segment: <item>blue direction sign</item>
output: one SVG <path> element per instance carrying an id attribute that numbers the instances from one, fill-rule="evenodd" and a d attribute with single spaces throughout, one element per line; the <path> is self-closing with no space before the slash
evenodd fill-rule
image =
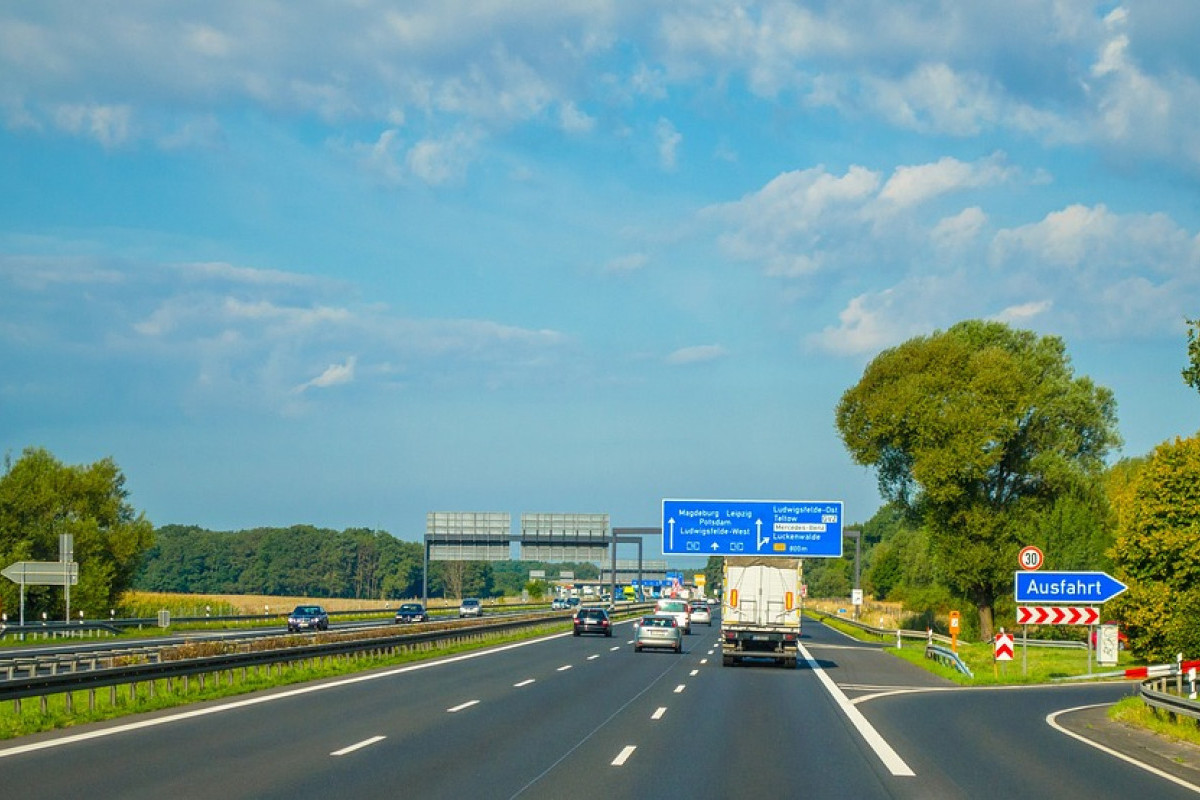
<path id="1" fill-rule="evenodd" d="M 843 501 L 744 501 L 663 499 L 663 554 L 715 555 L 769 555 L 807 557 L 841 557 L 842 551 Z"/>
<path id="2" fill-rule="evenodd" d="M 1088 603 L 1103 603 L 1126 591 L 1128 587 L 1113 577 L 1103 572 L 1031 571 L 1014 572 L 1015 599 L 1016 603 L 1065 604 Z"/>

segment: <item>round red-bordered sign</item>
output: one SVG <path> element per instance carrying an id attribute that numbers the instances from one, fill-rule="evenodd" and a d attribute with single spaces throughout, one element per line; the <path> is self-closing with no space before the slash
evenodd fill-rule
<path id="1" fill-rule="evenodd" d="M 1037 546 L 1026 546 L 1019 551 L 1018 562 L 1022 569 L 1029 570 L 1037 570 L 1044 564 L 1044 554 Z"/>

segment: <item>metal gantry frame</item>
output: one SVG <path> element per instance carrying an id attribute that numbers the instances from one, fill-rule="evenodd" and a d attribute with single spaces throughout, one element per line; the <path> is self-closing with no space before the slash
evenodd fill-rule
<path id="1" fill-rule="evenodd" d="M 638 552 L 637 561 L 638 587 L 642 587 L 644 556 L 644 537 L 649 535 L 662 536 L 662 527 L 610 527 L 610 563 L 611 569 L 610 596 L 616 601 L 616 580 L 617 544 L 636 544 Z M 422 601 L 427 609 L 429 604 L 428 585 L 430 554 L 433 538 L 427 531 L 424 538 L 422 581 Z M 509 534 L 505 539 L 508 544 L 524 542 L 523 534 Z"/>

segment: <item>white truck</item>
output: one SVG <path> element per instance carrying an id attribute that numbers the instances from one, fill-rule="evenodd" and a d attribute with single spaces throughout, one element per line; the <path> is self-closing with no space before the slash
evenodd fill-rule
<path id="1" fill-rule="evenodd" d="M 722 664 L 727 667 L 739 664 L 744 657 L 772 659 L 783 667 L 796 667 L 798 660 L 798 645 L 801 632 L 802 594 L 802 559 L 785 557 L 725 556 L 723 571 L 723 596 L 721 626 Z"/>

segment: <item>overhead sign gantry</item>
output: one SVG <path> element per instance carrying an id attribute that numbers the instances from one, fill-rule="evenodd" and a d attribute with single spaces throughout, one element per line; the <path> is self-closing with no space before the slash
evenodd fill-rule
<path id="1" fill-rule="evenodd" d="M 776 501 L 663 499 L 662 504 L 663 554 L 702 555 L 763 555 L 834 558 L 842 555 L 842 533 L 844 506 L 843 501 Z"/>

